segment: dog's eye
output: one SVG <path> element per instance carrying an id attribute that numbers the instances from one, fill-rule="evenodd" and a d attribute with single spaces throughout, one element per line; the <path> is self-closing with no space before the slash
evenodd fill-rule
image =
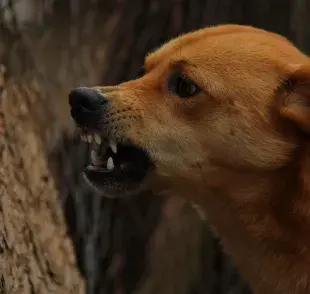
<path id="1" fill-rule="evenodd" d="M 181 76 L 177 75 L 179 76 L 175 76 L 170 79 L 168 87 L 171 92 L 177 95 L 181 98 L 188 98 L 193 96 L 199 92 L 200 92 L 200 88 L 194 84 L 191 80 L 185 77 Z"/>

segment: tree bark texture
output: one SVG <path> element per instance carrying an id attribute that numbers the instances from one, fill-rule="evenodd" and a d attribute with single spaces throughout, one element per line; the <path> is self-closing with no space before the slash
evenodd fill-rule
<path id="1" fill-rule="evenodd" d="M 33 104 L 38 112 L 36 103 L 40 96 L 38 87 L 34 81 L 28 84 L 25 80 L 21 82 L 10 81 L 11 85 L 5 86 L 3 91 L 5 132 L 1 135 L 0 146 L 1 157 L 0 172 L 0 187 L 1 191 L 0 200 L 0 293 L 6 294 L 35 293 L 84 293 L 83 281 L 76 267 L 76 260 L 71 241 L 68 237 L 63 215 L 58 199 L 58 193 L 47 166 L 45 158 L 45 152 L 37 132 L 35 118 L 31 110 Z"/>
<path id="2" fill-rule="evenodd" d="M 138 75 L 146 53 L 155 49 L 167 40 L 180 34 L 209 25 L 224 23 L 250 24 L 280 33 L 295 41 L 305 52 L 310 50 L 309 28 L 306 24 L 310 5 L 307 0 L 256 1 L 252 0 L 134 0 L 78 1 L 52 0 L 50 10 L 43 10 L 39 23 L 31 24 L 24 29 L 2 27 L 3 38 L 0 44 L 0 57 L 7 65 L 9 78 L 5 111 L 7 135 L 3 137 L 3 160 L 8 160 L 1 174 L 5 193 L 1 194 L 0 243 L 0 257 L 4 261 L 0 265 L 0 283 L 6 284 L 3 293 L 69 293 L 63 289 L 82 289 L 82 282 L 76 271 L 60 209 L 57 203 L 57 194 L 62 206 L 69 234 L 72 239 L 78 267 L 86 282 L 86 293 L 91 294 L 160 294 L 251 293 L 234 266 L 230 258 L 222 251 L 220 243 L 208 226 L 205 218 L 196 207 L 177 197 L 155 195 L 150 191 L 127 200 L 107 200 L 96 194 L 85 185 L 81 173 L 89 158 L 89 146 L 79 142 L 68 113 L 67 90 L 77 85 L 114 84 L 134 78 Z"/>
<path id="3" fill-rule="evenodd" d="M 55 1 L 55 19 L 47 17 L 45 26 L 28 24 L 24 29 L 18 28 L 16 20 L 9 24 L 0 21 L 0 64 L 4 63 L 7 69 L 6 77 L 0 76 L 1 104 L 3 111 L 0 124 L 4 131 L 0 138 L 0 245 L 0 293 L 7 294 L 54 293 L 65 294 L 85 293 L 84 280 L 78 270 L 74 248 L 69 237 L 57 186 L 47 160 L 48 151 L 59 145 L 64 135 L 69 137 L 70 129 L 66 96 L 69 88 L 73 87 L 75 79 L 82 83 L 96 83 L 96 64 L 100 64 L 100 54 L 94 51 L 90 52 L 92 46 L 88 46 L 87 36 L 84 40 L 87 45 L 78 50 L 74 50 L 79 37 L 75 34 L 79 30 L 76 26 L 62 25 L 59 21 L 64 10 L 58 9 Z M 84 69 L 85 63 L 90 71 Z"/>

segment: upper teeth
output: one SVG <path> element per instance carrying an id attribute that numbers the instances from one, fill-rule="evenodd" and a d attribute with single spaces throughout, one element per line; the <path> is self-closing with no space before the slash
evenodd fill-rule
<path id="1" fill-rule="evenodd" d="M 101 144 L 101 139 L 100 135 L 96 134 L 95 133 L 94 138 L 95 142 L 99 145 Z"/>
<path id="2" fill-rule="evenodd" d="M 92 143 L 93 137 L 90 133 L 89 135 L 88 133 L 87 138 L 88 143 Z"/>
<path id="3" fill-rule="evenodd" d="M 97 143 L 95 144 L 101 145 L 104 141 L 98 133 L 91 134 L 91 133 L 86 132 L 82 132 L 80 135 L 82 141 L 90 143 L 95 142 Z M 117 152 L 117 144 L 115 140 L 113 139 L 109 139 L 109 145 L 112 151 L 116 154 Z"/>
<path id="4" fill-rule="evenodd" d="M 82 141 L 87 142 L 87 136 L 85 134 L 81 134 L 80 137 Z"/>
<path id="5" fill-rule="evenodd" d="M 112 151 L 116 154 L 117 152 L 117 143 L 114 141 L 113 140 L 109 140 L 109 143 Z"/>

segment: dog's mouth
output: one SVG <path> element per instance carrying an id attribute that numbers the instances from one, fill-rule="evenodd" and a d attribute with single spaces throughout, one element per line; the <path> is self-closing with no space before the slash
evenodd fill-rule
<path id="1" fill-rule="evenodd" d="M 84 170 L 84 175 L 88 183 L 108 197 L 113 197 L 122 196 L 125 194 L 138 188 L 138 187 L 146 176 L 148 171 L 153 165 L 146 151 L 132 143 L 130 140 L 123 140 L 120 142 L 113 138 L 103 138 L 100 134 L 83 131 L 80 139 L 91 144 L 90 163 Z"/>

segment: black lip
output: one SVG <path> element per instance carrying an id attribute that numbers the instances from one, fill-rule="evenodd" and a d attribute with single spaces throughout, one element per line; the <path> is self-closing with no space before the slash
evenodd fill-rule
<path id="1" fill-rule="evenodd" d="M 84 172 L 88 179 L 94 182 L 100 182 L 104 181 L 125 183 L 128 182 L 139 182 L 143 179 L 147 172 L 148 168 L 146 169 L 133 168 L 122 170 L 124 169 L 120 169 L 108 170 L 105 168 L 95 167 L 91 165 L 88 165 L 84 171 Z"/>

